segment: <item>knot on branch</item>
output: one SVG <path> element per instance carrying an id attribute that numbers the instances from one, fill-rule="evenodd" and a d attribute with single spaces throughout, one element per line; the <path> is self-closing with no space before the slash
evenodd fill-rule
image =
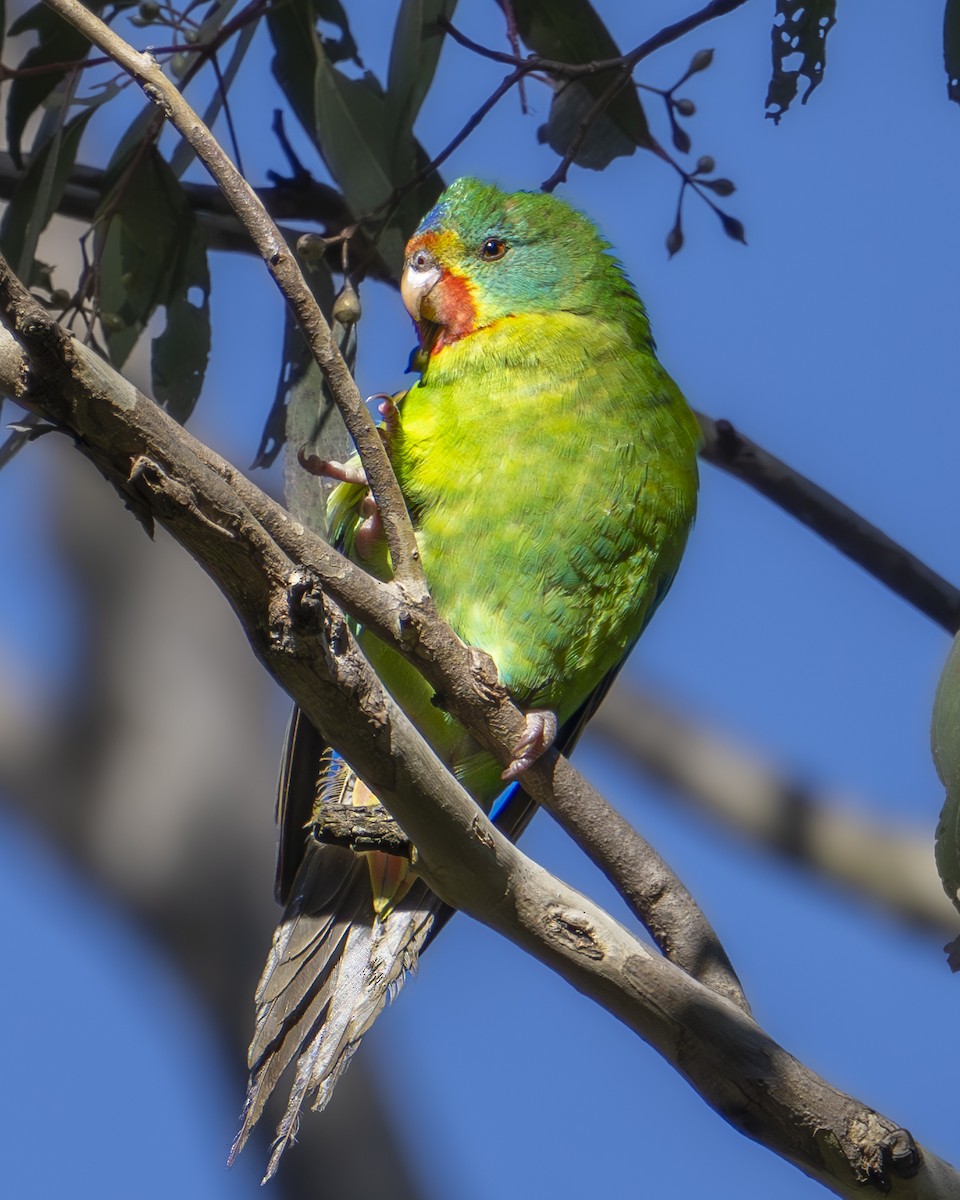
<path id="1" fill-rule="evenodd" d="M 550 905 L 546 911 L 544 924 L 546 933 L 556 942 L 565 948 L 587 958 L 598 961 L 605 957 L 605 951 L 592 924 L 584 913 L 573 910 L 557 905 Z"/>
<path id="2" fill-rule="evenodd" d="M 920 1151 L 909 1131 L 892 1125 L 872 1111 L 865 1111 L 851 1121 L 848 1135 L 857 1157 L 852 1163 L 858 1181 L 871 1184 L 882 1191 L 889 1191 L 892 1181 L 891 1176 L 910 1178 L 916 1175 L 920 1168 Z"/>
<path id="3" fill-rule="evenodd" d="M 166 520 L 172 521 L 185 515 L 190 519 L 198 521 L 211 530 L 232 540 L 235 536 L 232 530 L 211 519 L 203 512 L 191 487 L 171 475 L 155 460 L 145 455 L 140 455 L 133 461 L 128 477 L 128 481 L 133 491 L 148 501 L 151 514 Z"/>
<path id="4" fill-rule="evenodd" d="M 496 664 L 490 655 L 474 647 L 469 647 L 468 652 L 471 673 L 478 687 L 486 700 L 494 702 L 507 699 L 507 693 L 501 682 Z"/>
<path id="5" fill-rule="evenodd" d="M 716 449 L 719 455 L 726 459 L 731 460 L 735 458 L 743 447 L 743 440 L 733 424 L 728 419 L 720 418 L 715 421 L 714 426 L 716 433 Z"/>
<path id="6" fill-rule="evenodd" d="M 344 847 L 357 852 L 377 851 L 413 861 L 416 852 L 409 840 L 388 812 L 381 805 L 353 806 L 338 802 L 319 802 L 314 806 L 313 821 L 310 827 L 310 835 L 318 842 Z"/>
<path id="7" fill-rule="evenodd" d="M 302 633 L 319 628 L 326 611 L 322 583 L 318 576 L 307 568 L 301 566 L 295 569 L 288 578 L 286 594 L 287 602 L 287 611 L 293 631 Z"/>

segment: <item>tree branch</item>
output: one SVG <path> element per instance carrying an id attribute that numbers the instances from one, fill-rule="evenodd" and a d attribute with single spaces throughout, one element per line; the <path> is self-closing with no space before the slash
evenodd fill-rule
<path id="1" fill-rule="evenodd" d="M 610 697 L 591 721 L 590 729 L 628 757 L 641 770 L 666 785 L 698 812 L 721 822 L 724 827 L 870 901 L 899 918 L 942 935 L 956 936 L 958 917 L 936 874 L 931 833 L 873 821 L 850 799 L 817 790 L 760 760 L 756 755 L 670 709 L 652 695 L 619 681 Z"/>
<path id="2" fill-rule="evenodd" d="M 668 1059 L 737 1128 L 775 1150 L 841 1196 L 861 1197 L 865 1183 L 900 1198 L 944 1199 L 960 1188 L 960 1175 L 917 1146 L 909 1134 L 890 1121 L 834 1089 L 778 1047 L 740 1007 L 653 953 L 604 912 L 532 862 L 498 832 L 436 758 L 387 693 L 358 650 L 332 595 L 335 587 L 352 588 L 351 576 L 362 572 L 343 561 L 328 580 L 301 564 L 291 550 L 309 536 L 274 504 L 272 524 L 293 534 L 284 546 L 246 501 L 256 490 L 53 323 L 5 268 L 0 275 L 0 303 L 25 352 L 20 355 L 7 337 L 0 338 L 0 383 L 75 438 L 79 447 L 142 515 L 154 515 L 204 566 L 231 601 L 260 660 L 352 762 L 419 849 L 418 869 L 441 897 L 514 940 L 606 1008 Z M 323 559 L 334 554 L 316 539 L 312 557 Z M 395 605 L 397 592 L 368 581 Z M 261 494 L 259 509 L 272 506 Z"/>
<path id="3" fill-rule="evenodd" d="M 185 541 L 170 520 L 181 507 L 190 510 L 211 534 L 226 533 L 253 520 L 264 538 L 264 565 L 272 563 L 283 578 L 295 573 L 290 596 L 308 597 L 316 583 L 349 613 L 415 663 L 454 713 L 503 763 L 509 762 L 525 722 L 499 681 L 492 659 L 466 647 L 437 616 L 430 598 L 415 604 L 398 587 L 379 583 L 298 523 L 232 466 L 198 442 L 88 350 L 68 336 L 30 296 L 0 258 L 0 303 L 40 372 L 33 381 L 45 391 L 31 392 L 23 363 L 14 362 L 4 383 L 14 396 L 69 432 L 147 526 L 155 518 L 166 524 L 229 596 L 236 585 L 236 565 L 222 562 L 222 543 Z M 525 786 L 569 831 L 611 879 L 665 952 L 694 976 L 745 1006 L 744 995 L 717 937 L 690 894 L 652 849 L 563 758 L 551 753 L 526 773 Z M 91 400 L 106 393 L 116 408 L 116 443 L 102 449 L 106 413 Z M 351 756 L 329 723 L 316 722 L 349 760 Z M 133 428 L 128 426 L 130 408 L 136 412 Z"/>
<path id="4" fill-rule="evenodd" d="M 342 195 L 335 189 L 313 178 L 305 171 L 294 178 L 277 178 L 273 185 L 256 188 L 257 194 L 267 211 L 277 221 L 306 221 L 320 226 L 323 236 L 335 236 L 357 221 Z M 203 231 L 205 242 L 210 249 L 255 254 L 257 249 L 216 185 L 182 181 L 180 186 Z M 94 220 L 104 194 L 105 171 L 78 163 L 72 170 L 57 208 L 57 215 L 90 223 Z M 352 244 L 368 276 L 396 287 L 397 283 L 385 263 L 358 231 Z M 15 166 L 9 153 L 0 150 L 0 200 L 9 200 L 15 193 L 23 175 Z M 281 225 L 280 231 L 287 244 L 294 245 L 307 230 Z M 341 247 L 330 246 L 325 258 L 331 269 L 340 270 Z M 31 156 L 24 154 L 25 167 L 29 167 Z"/>
<path id="5" fill-rule="evenodd" d="M 920 611 L 953 635 L 960 627 L 960 591 L 933 570 L 831 494 L 738 432 L 727 419 L 714 420 L 697 412 L 703 436 L 701 458 L 745 482 L 807 526 Z"/>
<path id="6" fill-rule="evenodd" d="M 299 268 L 295 258 L 249 184 L 241 176 L 213 136 L 150 54 L 137 52 L 77 0 L 45 0 L 50 7 L 108 55 L 133 78 L 184 137 L 218 185 L 250 237 L 301 326 L 317 362 L 331 386 L 331 390 L 364 465 L 385 531 L 397 581 L 419 599 L 426 594 L 416 543 L 400 490 L 392 471 L 385 448 L 314 297 Z"/>
<path id="7" fill-rule="evenodd" d="M 487 656 L 466 648 L 438 616 L 422 582 L 416 547 L 403 500 L 377 433 L 368 447 L 362 439 L 374 428 L 315 302 L 291 256 L 280 249 L 279 234 L 252 192 L 207 130 L 148 56 L 140 55 L 74 0 L 48 0 L 51 5 L 132 74 L 190 141 L 263 254 L 274 277 L 300 321 L 363 458 L 384 521 L 383 495 L 392 514 L 391 556 L 396 570 L 393 586 L 379 589 L 357 569 L 325 547 L 315 555 L 317 538 L 294 536 L 293 560 L 309 566 L 314 558 L 324 560 L 320 573 L 331 593 L 354 615 L 412 659 L 457 718 L 506 765 L 526 725 L 499 680 L 495 663 Z M 742 989 L 717 936 L 688 892 L 651 847 L 556 753 L 545 757 L 524 775 L 524 789 L 551 812 L 605 871 L 663 949 L 686 970 L 746 1008 Z M 135 463 L 129 479 L 161 505 L 172 485 L 161 479 L 148 453 Z M 3 283 L 14 328 L 25 334 L 23 319 L 30 309 L 30 298 L 8 272 Z M 207 451 L 207 463 L 257 509 L 262 494 L 222 460 L 215 463 Z M 289 516 L 275 506 L 263 515 L 264 527 L 286 548 L 291 534 Z M 51 338 L 59 347 L 63 332 L 53 325 L 33 348 L 45 364 L 51 361 Z M 25 325 L 38 329 L 37 310 Z M 386 463 L 379 493 L 376 474 Z M 362 593 L 365 603 L 351 607 Z"/>
<path id="8" fill-rule="evenodd" d="M 729 13 L 744 5 L 748 0 L 713 0 L 701 9 L 663 28 L 628 53 L 610 58 L 582 63 L 568 63 L 533 54 L 523 57 L 486 47 L 474 41 L 455 28 L 447 18 L 440 16 L 437 24 L 458 43 L 478 55 L 499 63 L 523 69 L 525 75 L 537 70 L 562 78 L 572 79 L 612 71 L 624 71 L 628 74 L 641 61 L 652 54 L 712 20 Z"/>

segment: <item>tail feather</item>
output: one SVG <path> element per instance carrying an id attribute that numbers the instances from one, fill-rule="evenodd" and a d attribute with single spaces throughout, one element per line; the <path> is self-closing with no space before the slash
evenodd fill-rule
<path id="1" fill-rule="evenodd" d="M 255 1031 L 248 1057 L 250 1074 L 241 1127 L 230 1154 L 231 1163 L 242 1148 L 275 1088 L 295 1061 L 296 1065 L 286 1110 L 276 1132 L 265 1180 L 274 1175 L 284 1150 L 295 1140 L 301 1106 L 310 1099 L 313 1109 L 322 1110 L 362 1038 L 416 962 L 441 903 L 421 881 L 414 881 L 405 894 L 383 917 L 376 915 L 367 862 L 349 851 L 313 843 L 304 856 L 256 993 Z"/>

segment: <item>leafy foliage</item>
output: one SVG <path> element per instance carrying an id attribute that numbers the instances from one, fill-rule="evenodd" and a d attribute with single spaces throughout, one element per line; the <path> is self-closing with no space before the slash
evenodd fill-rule
<path id="1" fill-rule="evenodd" d="M 410 186 L 429 158 L 414 136 L 412 126 L 437 66 L 441 36 L 435 19 L 452 11 L 450 0 L 404 0 L 399 13 L 391 55 L 387 90 L 368 70 L 355 79 L 340 68 L 345 46 L 356 46 L 342 24 L 343 38 L 331 46 L 316 24 L 329 14 L 326 0 L 311 0 L 303 4 L 279 6 L 270 10 L 267 21 L 276 53 L 271 68 L 305 131 L 317 147 L 357 219 L 381 214 L 380 252 L 398 276 L 408 232 L 442 191 L 442 181 L 434 170 Z M 352 63 L 363 66 L 356 54 Z"/>
<path id="2" fill-rule="evenodd" d="M 168 164 L 151 143 L 120 156 L 108 170 L 106 191 L 98 212 L 95 240 L 99 274 L 101 321 L 110 358 L 116 367 L 122 365 L 158 307 L 166 307 L 167 327 L 152 343 L 152 371 L 155 396 L 180 420 L 185 420 L 193 408 L 200 391 L 210 345 L 209 299 L 210 280 L 205 247 L 195 216 Z"/>
<path id="3" fill-rule="evenodd" d="M 340 0 L 308 0 L 238 9 L 229 4 L 174 6 L 93 1 L 110 22 L 157 30 L 163 64 L 183 86 L 205 71 L 209 87 L 203 115 L 224 136 L 231 89 L 249 84 L 247 52 L 264 22 L 273 46 L 272 71 L 287 103 L 327 167 L 333 186 L 317 182 L 288 149 L 277 120 L 278 139 L 295 168 L 283 186 L 301 190 L 303 213 L 316 216 L 318 189 L 330 200 L 323 232 L 344 237 L 342 269 L 356 284 L 368 273 L 397 280 L 406 237 L 443 188 L 438 166 L 448 151 L 465 140 L 498 96 L 492 93 L 436 159 L 417 139 L 414 129 L 448 38 L 457 0 L 400 0 L 385 80 L 366 69 L 348 13 L 363 11 Z M 56 293 L 69 325 L 79 319 L 118 365 L 125 362 L 137 340 L 164 309 L 166 323 L 152 341 L 152 370 L 157 398 L 183 419 L 199 397 L 210 344 L 210 284 L 203 234 L 181 180 L 194 155 L 186 144 L 158 150 L 162 121 L 146 101 L 122 136 L 102 180 L 92 236 L 85 238 L 85 265 L 78 283 Z M 622 52 L 590 0 L 500 0 L 512 55 L 489 52 L 512 66 L 508 88 L 533 75 L 553 87 L 549 115 L 539 134 L 562 159 L 547 188 L 562 183 L 570 163 L 598 170 L 642 147 L 673 166 L 680 178 L 678 202 L 666 249 L 673 255 L 684 245 L 683 202 L 691 194 L 710 206 L 728 237 L 745 241 L 743 223 L 718 205 L 735 191 L 731 180 L 714 174 L 714 158 L 704 154 L 690 167 L 669 154 L 692 155 L 694 100 L 677 90 L 712 64 L 713 51 L 701 48 L 672 88 L 657 88 L 639 78 L 638 55 Z M 52 295 L 51 269 L 35 259 L 39 237 L 66 194 L 94 114 L 126 86 L 111 67 L 91 73 L 87 41 L 42 2 L 15 17 L 6 33 L 34 37 L 7 86 L 6 128 L 9 153 L 22 169 L 0 228 L 0 245 L 32 285 Z M 826 37 L 835 20 L 836 0 L 778 0 L 773 35 L 773 74 L 766 102 L 776 120 L 787 110 L 805 79 L 804 101 L 824 75 Z M 304 368 L 290 338 L 281 353 L 279 397 L 257 462 L 268 463 L 284 438 L 283 405 Z M 960 0 L 945 0 L 944 54 L 950 98 L 960 99 Z M 663 31 L 665 43 L 740 5 L 734 2 L 712 5 Z M 667 135 L 658 141 L 639 89 L 665 104 Z M 332 305 L 336 249 L 327 249 L 325 290 Z M 560 67 L 604 63 L 609 67 L 572 76 Z M 521 43 L 546 63 L 531 64 L 516 56 Z M 469 43 L 454 53 L 488 52 Z M 37 128 L 27 154 L 27 133 Z"/>
<path id="4" fill-rule="evenodd" d="M 89 47 L 87 39 L 44 4 L 39 2 L 12 22 L 7 35 L 13 36 L 33 31 L 39 36 L 39 44 L 27 51 L 19 66 L 20 71 L 34 72 L 19 75 L 13 79 L 7 99 L 6 125 L 8 148 L 16 166 L 22 167 L 22 139 L 28 120 L 71 72 L 68 66 L 55 67 L 55 64 L 67 64 L 83 58 Z M 99 11 L 100 4 L 92 3 L 88 6 L 95 11 Z M 51 67 L 44 71 L 36 70 L 43 67 Z"/>
<path id="5" fill-rule="evenodd" d="M 39 284 L 39 273 L 44 269 L 34 259 L 38 238 L 57 210 L 74 166 L 82 135 L 94 110 L 88 107 L 46 141 L 40 150 L 32 156 L 28 168 L 21 177 L 0 223 L 0 250 L 34 287 Z"/>
<path id="6" fill-rule="evenodd" d="M 587 0 L 512 0 L 511 7 L 519 36 L 530 49 L 548 59 L 573 64 L 596 62 L 621 57 L 621 52 L 598 14 Z M 624 84 L 611 100 L 602 114 L 593 122 L 572 159 L 578 165 L 600 171 L 616 157 L 633 154 L 637 147 L 650 147 L 653 142 L 646 116 L 632 81 L 621 68 L 619 72 Z M 548 120 L 540 132 L 540 137 L 560 155 L 566 154 L 594 107 L 616 84 L 616 74 L 612 70 L 575 78 L 553 77 L 554 95 Z"/>
<path id="7" fill-rule="evenodd" d="M 822 81 L 826 63 L 826 38 L 836 21 L 836 0 L 777 0 L 777 12 L 771 34 L 773 70 L 766 99 L 767 115 L 778 123 L 796 97 L 801 77 L 809 82 L 800 102 L 805 104 L 814 90 Z"/>

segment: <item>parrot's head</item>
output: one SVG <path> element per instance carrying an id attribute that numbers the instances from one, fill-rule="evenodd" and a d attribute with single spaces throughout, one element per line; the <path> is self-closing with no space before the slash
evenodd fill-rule
<path id="1" fill-rule="evenodd" d="M 637 297 L 592 221 L 557 197 L 539 192 L 507 193 L 473 178 L 461 178 L 446 189 L 407 244 L 401 287 L 404 304 L 417 325 L 422 349 L 431 354 L 462 338 L 515 316 L 564 311 L 592 315 L 628 307 L 645 326 L 647 320 Z"/>

